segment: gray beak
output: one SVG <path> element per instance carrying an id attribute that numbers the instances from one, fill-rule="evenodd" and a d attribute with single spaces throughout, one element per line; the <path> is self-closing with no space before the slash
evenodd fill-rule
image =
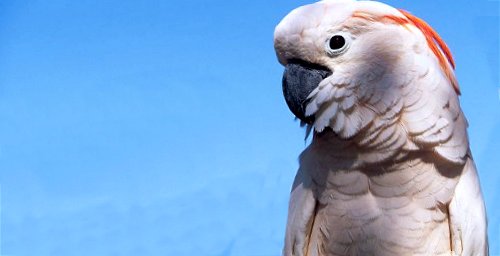
<path id="1" fill-rule="evenodd" d="M 290 63 L 286 65 L 283 77 L 283 93 L 287 104 L 292 113 L 303 122 L 311 124 L 314 120 L 314 116 L 306 117 L 305 114 L 305 110 L 307 103 L 307 98 L 312 91 L 317 87 L 322 80 L 332 74 L 327 68 L 317 65 L 306 63 Z"/>

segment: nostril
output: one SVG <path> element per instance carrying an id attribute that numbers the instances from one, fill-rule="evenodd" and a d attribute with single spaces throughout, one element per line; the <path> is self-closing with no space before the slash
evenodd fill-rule
<path id="1" fill-rule="evenodd" d="M 298 59 L 293 59 L 288 61 L 288 64 L 297 64 L 301 66 L 306 69 L 311 70 L 317 71 L 322 73 L 326 75 L 325 77 L 329 76 L 332 73 L 329 68 L 326 67 L 322 65 L 313 63 Z M 323 71 L 325 72 L 320 72 Z"/>

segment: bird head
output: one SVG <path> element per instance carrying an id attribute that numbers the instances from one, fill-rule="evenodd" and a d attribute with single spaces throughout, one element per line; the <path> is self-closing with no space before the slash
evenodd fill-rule
<path id="1" fill-rule="evenodd" d="M 432 28 L 420 19 L 406 12 L 378 2 L 370 1 L 338 0 L 328 0 L 300 7 L 292 11 L 277 25 L 274 35 L 274 46 L 279 61 L 285 68 L 283 79 L 283 91 L 287 104 L 294 115 L 302 121 L 313 126 L 317 133 L 329 128 L 343 138 L 350 138 L 369 125 L 375 125 L 374 120 L 378 117 L 378 125 L 388 125 L 407 103 L 399 99 L 414 92 L 415 88 L 407 85 L 415 78 L 429 72 L 428 66 L 436 66 L 439 71 L 450 83 L 458 94 L 458 88 L 453 72 L 454 62 L 446 45 Z"/>

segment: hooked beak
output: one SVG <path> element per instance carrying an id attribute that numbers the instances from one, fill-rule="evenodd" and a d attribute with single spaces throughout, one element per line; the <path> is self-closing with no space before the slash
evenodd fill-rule
<path id="1" fill-rule="evenodd" d="M 283 93 L 287 104 L 292 113 L 298 118 L 304 122 L 310 124 L 314 123 L 314 116 L 305 116 L 305 111 L 308 101 L 307 96 L 317 87 L 321 81 L 332 74 L 332 72 L 326 68 L 321 66 L 300 61 L 301 62 L 292 62 L 286 65 L 282 81 Z"/>

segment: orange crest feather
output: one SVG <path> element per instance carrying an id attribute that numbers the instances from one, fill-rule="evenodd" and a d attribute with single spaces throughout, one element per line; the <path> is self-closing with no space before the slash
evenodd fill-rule
<path id="1" fill-rule="evenodd" d="M 353 17 L 376 21 L 388 20 L 394 23 L 404 26 L 411 24 L 420 30 L 425 37 L 428 45 L 438 60 L 443 71 L 451 83 L 455 91 L 460 95 L 460 90 L 455 76 L 453 70 L 455 67 L 455 63 L 450 50 L 444 41 L 434 29 L 424 21 L 404 10 L 399 10 L 405 17 L 401 17 L 393 15 L 386 15 L 382 17 L 375 17 L 369 13 L 359 12 L 354 12 Z"/>

